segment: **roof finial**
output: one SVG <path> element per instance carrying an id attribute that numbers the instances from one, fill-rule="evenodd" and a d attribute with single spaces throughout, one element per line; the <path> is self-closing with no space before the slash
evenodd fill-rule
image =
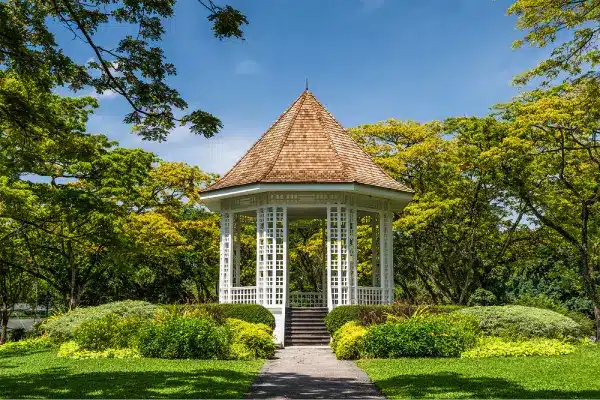
<path id="1" fill-rule="evenodd" d="M 309 88 L 308 85 L 308 78 L 306 78 L 305 89 L 307 92 Z"/>

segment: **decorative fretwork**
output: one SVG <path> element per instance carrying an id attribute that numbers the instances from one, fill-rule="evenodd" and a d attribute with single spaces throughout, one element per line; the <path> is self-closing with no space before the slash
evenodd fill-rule
<path id="1" fill-rule="evenodd" d="M 275 204 L 280 206 L 287 205 L 295 206 L 308 205 L 326 205 L 344 204 L 349 207 L 368 209 L 375 211 L 384 211 L 389 209 L 389 200 L 355 193 L 331 192 L 271 192 L 240 196 L 235 198 L 223 200 L 221 207 L 224 210 L 232 210 L 255 209 L 259 207 L 271 206 Z"/>
<path id="2" fill-rule="evenodd" d="M 291 307 L 307 307 L 312 308 L 325 307 L 324 296 L 322 292 L 289 292 L 289 298 L 288 305 Z"/>

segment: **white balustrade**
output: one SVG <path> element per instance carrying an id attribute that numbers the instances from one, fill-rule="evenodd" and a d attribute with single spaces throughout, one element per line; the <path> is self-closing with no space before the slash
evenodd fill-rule
<path id="1" fill-rule="evenodd" d="M 358 300 L 358 304 L 382 304 L 382 287 L 367 287 L 359 286 L 357 288 Z"/>
<path id="2" fill-rule="evenodd" d="M 290 307 L 300 307 L 317 308 L 326 306 L 322 292 L 290 292 L 288 301 Z"/>
<path id="3" fill-rule="evenodd" d="M 229 290 L 231 290 L 231 303 L 239 303 L 252 304 L 256 303 L 256 286 L 248 286 L 246 287 L 233 287 Z"/>

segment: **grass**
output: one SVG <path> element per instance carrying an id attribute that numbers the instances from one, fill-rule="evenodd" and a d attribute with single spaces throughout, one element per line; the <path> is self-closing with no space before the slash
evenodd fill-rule
<path id="1" fill-rule="evenodd" d="M 550 356 L 474 359 L 393 359 L 359 360 L 358 364 L 371 378 L 387 397 L 392 398 L 600 398 L 600 345 L 583 346 L 573 354 L 561 356 Z"/>
<path id="2" fill-rule="evenodd" d="M 47 351 L 28 355 L 0 358 L 0 398 L 242 398 L 249 389 L 264 361 L 226 361 L 139 359 L 95 359 L 77 360 L 57 357 L 55 353 Z"/>

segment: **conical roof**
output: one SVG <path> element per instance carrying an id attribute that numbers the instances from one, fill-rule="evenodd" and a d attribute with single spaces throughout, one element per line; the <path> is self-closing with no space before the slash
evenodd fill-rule
<path id="1" fill-rule="evenodd" d="M 316 98 L 306 89 L 235 165 L 232 169 L 217 182 L 206 189 L 205 193 L 210 191 L 257 183 L 356 183 L 405 192 L 413 191 L 400 184 L 384 172 L 354 140 Z"/>

